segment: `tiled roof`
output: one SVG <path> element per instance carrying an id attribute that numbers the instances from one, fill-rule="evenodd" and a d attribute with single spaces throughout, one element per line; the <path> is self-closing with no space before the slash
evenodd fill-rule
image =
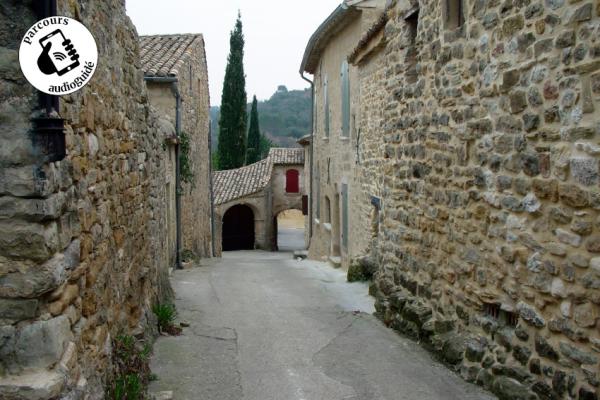
<path id="1" fill-rule="evenodd" d="M 219 205 L 235 199 L 259 192 L 269 185 L 273 168 L 273 165 L 293 165 L 304 164 L 304 149 L 300 148 L 272 148 L 266 158 L 256 163 L 236 169 L 221 171 L 217 171 L 213 173 L 213 181 L 214 201 L 215 205 Z"/>
<path id="2" fill-rule="evenodd" d="M 191 56 L 193 45 L 197 41 L 203 48 L 203 36 L 200 34 L 177 34 L 175 35 L 162 35 L 140 36 L 140 48 L 142 68 L 146 76 L 157 76 L 161 77 L 172 76 L 177 76 L 180 68 L 184 65 L 186 60 Z"/>
<path id="3" fill-rule="evenodd" d="M 236 169 L 213 172 L 213 179 L 214 201 L 216 205 L 222 204 L 232 200 L 258 192 L 268 186 L 270 181 L 272 169 L 272 164 L 271 160 L 268 156 L 267 158 L 256 163 Z"/>
<path id="4" fill-rule="evenodd" d="M 269 152 L 269 157 L 271 158 L 274 165 L 291 165 L 304 164 L 304 148 L 271 148 Z"/>

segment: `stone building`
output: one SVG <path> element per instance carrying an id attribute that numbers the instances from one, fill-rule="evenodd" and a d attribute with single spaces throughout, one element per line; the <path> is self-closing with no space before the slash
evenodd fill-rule
<path id="1" fill-rule="evenodd" d="M 483 385 L 502 398 L 598 399 L 600 346 L 600 202 L 599 151 L 600 124 L 600 6 L 599 2 L 458 0 L 430 1 L 394 1 L 345 55 L 356 69 L 359 107 L 355 123 L 360 133 L 356 171 L 362 193 L 354 213 L 373 228 L 366 251 L 377 260 L 378 268 L 372 288 L 379 317 L 391 327 L 418 339 L 456 368 L 465 379 Z M 320 133 L 317 103 L 316 144 Z"/>
<path id="2" fill-rule="evenodd" d="M 356 120 L 360 109 L 359 98 L 358 69 L 348 62 L 347 56 L 352 51 L 363 34 L 381 14 L 385 6 L 385 0 L 343 1 L 318 28 L 311 37 L 304 54 L 300 72 L 312 74 L 314 91 L 313 152 L 312 166 L 313 173 L 312 220 L 309 254 L 310 258 L 325 259 L 337 266 L 348 267 L 350 260 L 365 253 L 368 242 L 368 230 L 357 218 L 353 210 L 357 209 L 361 194 L 356 167 L 358 162 L 358 144 L 361 134 Z"/>
<path id="3" fill-rule="evenodd" d="M 169 254 L 174 255 L 173 266 L 177 261 L 175 255 L 178 241 L 180 243 L 179 252 L 192 253 L 197 257 L 210 257 L 212 253 L 212 242 L 211 227 L 212 210 L 210 194 L 210 165 L 206 160 L 211 160 L 208 77 L 203 35 L 199 34 L 186 34 L 184 35 L 157 35 L 140 37 L 140 53 L 150 104 L 174 126 L 174 133 L 168 143 L 169 166 L 165 172 L 167 178 L 169 234 L 168 239 Z M 177 175 L 179 169 L 181 190 L 177 190 Z M 183 160 L 178 167 L 177 160 Z"/>
<path id="4" fill-rule="evenodd" d="M 171 253 L 167 248 L 167 172 L 170 168 L 166 143 L 175 131 L 172 123 L 150 107 L 139 52 L 139 39 L 121 0 L 82 2 L 60 1 L 4 2 L 0 8 L 0 195 L 0 399 L 104 398 L 104 386 L 111 369 L 112 339 L 123 333 L 142 335 L 154 326 L 151 306 L 170 297 L 168 279 Z M 20 72 L 17 54 L 21 39 L 32 24 L 42 17 L 57 14 L 72 17 L 86 25 L 96 40 L 100 56 L 98 68 L 89 84 L 79 91 L 59 99 L 41 95 L 30 86 Z M 46 6 L 44 10 L 33 10 L 38 6 Z M 197 168 L 207 171 L 207 166 Z"/>
<path id="5" fill-rule="evenodd" d="M 279 213 L 292 209 L 306 211 L 307 191 L 304 182 L 304 148 L 272 148 L 266 158 L 256 163 L 233 170 L 217 171 L 213 173 L 214 187 L 215 220 L 218 221 L 215 233 L 216 248 L 219 255 L 222 251 L 252 249 L 277 250 L 277 217 Z"/>

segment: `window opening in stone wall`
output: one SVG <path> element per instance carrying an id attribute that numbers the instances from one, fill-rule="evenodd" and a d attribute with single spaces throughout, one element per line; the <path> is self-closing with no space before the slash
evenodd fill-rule
<path id="1" fill-rule="evenodd" d="M 330 200 L 328 196 L 325 196 L 325 213 L 324 222 L 327 223 L 331 223 L 331 204 Z"/>
<path id="2" fill-rule="evenodd" d="M 409 45 L 406 51 L 406 58 L 405 62 L 406 68 L 406 79 L 408 83 L 415 83 L 418 77 L 417 70 L 417 49 L 416 42 L 418 30 L 418 25 L 419 9 L 416 9 L 405 18 L 407 32 L 406 32 Z"/>
<path id="3" fill-rule="evenodd" d="M 501 312 L 504 322 L 509 326 L 516 327 L 519 322 L 519 315 L 516 313 L 502 310 Z"/>
<path id="4" fill-rule="evenodd" d="M 379 235 L 380 214 L 381 206 L 381 199 L 375 196 L 371 196 L 371 205 L 373 206 L 371 212 L 371 237 L 376 239 Z"/>
<path id="5" fill-rule="evenodd" d="M 462 0 L 446 0 L 446 29 L 454 29 L 462 26 L 465 21 Z"/>
<path id="6" fill-rule="evenodd" d="M 329 107 L 328 84 L 328 78 L 326 74 L 323 84 L 323 100 L 324 108 L 323 112 L 324 118 L 324 133 L 326 138 L 328 138 L 330 134 L 330 111 Z"/>
<path id="7" fill-rule="evenodd" d="M 321 199 L 320 195 L 321 193 L 320 180 L 321 182 L 320 175 L 320 170 L 319 165 L 317 162 L 316 171 L 316 183 L 317 194 L 316 199 L 316 218 L 320 220 L 320 214 L 321 206 L 320 208 L 321 203 Z"/>
<path id="8" fill-rule="evenodd" d="M 518 314 L 510 311 L 502 310 L 500 304 L 494 303 L 484 303 L 484 314 L 487 316 L 492 318 L 500 323 L 500 324 L 505 326 L 516 327 L 518 323 L 519 319 Z"/>
<path id="9" fill-rule="evenodd" d="M 298 193 L 299 191 L 299 171 L 294 169 L 291 169 L 286 171 L 286 192 L 289 193 Z"/>
<path id="10" fill-rule="evenodd" d="M 495 303 L 485 303 L 484 306 L 484 314 L 496 320 L 498 320 L 500 316 L 500 305 Z"/>
<path id="11" fill-rule="evenodd" d="M 348 62 L 344 60 L 341 66 L 341 83 L 342 105 L 341 109 L 342 121 L 342 137 L 349 137 L 350 131 L 350 94 L 349 67 Z"/>

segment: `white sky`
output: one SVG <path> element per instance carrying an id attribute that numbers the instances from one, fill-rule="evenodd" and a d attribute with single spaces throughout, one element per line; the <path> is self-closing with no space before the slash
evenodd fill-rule
<path id="1" fill-rule="evenodd" d="M 290 90 L 308 87 L 307 83 L 301 79 L 298 71 L 306 45 L 311 35 L 342 0 L 209 0 L 126 0 L 127 11 L 140 35 L 151 34 L 202 33 L 205 39 L 209 76 L 211 105 L 220 105 L 222 86 L 229 49 L 229 35 L 234 26 L 238 10 L 241 10 L 245 40 L 245 55 L 244 64 L 246 76 L 246 88 L 249 101 L 255 93 L 259 100 L 266 100 L 275 92 L 278 85 L 286 85 Z"/>

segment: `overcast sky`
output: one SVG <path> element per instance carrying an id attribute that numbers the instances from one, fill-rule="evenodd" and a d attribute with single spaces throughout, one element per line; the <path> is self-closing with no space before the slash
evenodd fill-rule
<path id="1" fill-rule="evenodd" d="M 255 93 L 260 100 L 267 100 L 281 83 L 291 89 L 302 89 L 309 85 L 299 77 L 299 68 L 306 45 L 311 35 L 326 17 L 340 4 L 342 0 L 304 0 L 300 1 L 282 0 L 167 0 L 126 0 L 127 11 L 140 35 L 186 33 L 202 33 L 205 39 L 209 74 L 211 105 L 220 105 L 222 86 L 229 49 L 229 35 L 234 26 L 238 10 L 241 10 L 245 40 L 245 59 L 246 87 L 249 101 Z"/>

